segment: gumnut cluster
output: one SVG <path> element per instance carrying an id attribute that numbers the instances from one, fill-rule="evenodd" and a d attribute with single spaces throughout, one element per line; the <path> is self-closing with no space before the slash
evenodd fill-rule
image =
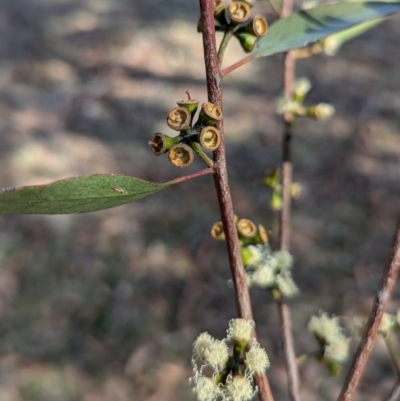
<path id="1" fill-rule="evenodd" d="M 212 162 L 203 150 L 214 151 L 219 147 L 221 140 L 221 136 L 219 130 L 215 127 L 218 122 L 222 120 L 222 110 L 216 105 L 209 102 L 203 103 L 196 123 L 192 124 L 199 104 L 197 100 L 190 99 L 190 95 L 188 94 L 189 99 L 177 102 L 178 106 L 170 111 L 167 117 L 167 123 L 170 128 L 180 133 L 173 137 L 159 133 L 154 134 L 149 144 L 154 154 L 158 156 L 168 152 L 169 159 L 176 167 L 185 167 L 191 164 L 194 158 L 194 152 L 199 155 L 208 166 L 212 167 Z"/>
<path id="2" fill-rule="evenodd" d="M 246 270 L 246 277 L 249 287 L 256 286 L 269 289 L 275 298 L 278 299 L 283 296 L 287 297 L 291 297 L 298 293 L 298 289 L 292 277 L 293 258 L 287 251 L 272 251 L 268 241 L 268 235 L 266 229 L 261 225 L 256 226 L 250 219 L 239 219 L 235 216 L 236 227 L 241 249 L 242 260 Z M 213 226 L 211 230 L 211 235 L 214 239 L 221 240 L 225 240 L 225 235 L 222 222 L 218 221 Z"/>
<path id="3" fill-rule="evenodd" d="M 215 339 L 207 332 L 200 334 L 194 343 L 192 362 L 194 375 L 191 379 L 198 401 L 244 401 L 251 400 L 258 390 L 253 381 L 254 375 L 263 374 L 270 365 L 267 353 L 253 337 L 254 324 L 253 320 L 239 319 L 234 319 L 229 322 L 229 327 L 226 338 L 222 340 Z"/>
<path id="4" fill-rule="evenodd" d="M 222 0 L 214 0 L 214 13 L 215 27 L 216 31 L 230 32 L 238 39 L 241 46 L 245 52 L 251 52 L 255 47 L 257 43 L 257 40 L 266 34 L 268 30 L 268 24 L 264 17 L 257 15 L 251 18 L 251 9 L 256 1 L 247 0 L 233 1 L 228 5 L 226 6 Z M 200 33 L 202 29 L 200 20 L 198 26 L 198 30 Z"/>

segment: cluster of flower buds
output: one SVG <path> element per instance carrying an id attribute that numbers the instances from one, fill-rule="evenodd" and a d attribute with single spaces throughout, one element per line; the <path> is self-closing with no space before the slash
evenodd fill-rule
<path id="1" fill-rule="evenodd" d="M 293 257 L 286 251 L 272 251 L 268 243 L 261 245 L 250 245 L 242 248 L 242 257 L 244 265 L 246 269 L 246 277 L 249 287 L 255 286 L 268 289 L 275 299 L 279 299 L 283 296 L 288 297 L 292 297 L 298 293 L 298 289 L 292 277 Z"/>
<path id="2" fill-rule="evenodd" d="M 343 363 L 348 359 L 350 347 L 351 338 L 344 335 L 342 327 L 340 326 L 338 317 L 330 317 L 324 312 L 320 312 L 318 316 L 312 316 L 308 324 L 308 329 L 314 336 L 320 346 L 317 352 L 312 353 L 312 356 L 325 365 L 329 369 L 330 373 L 336 375 L 340 373 Z"/>
<path id="3" fill-rule="evenodd" d="M 270 202 L 270 206 L 273 211 L 278 211 L 282 210 L 283 200 L 282 196 L 281 173 L 281 169 L 271 169 L 267 172 L 266 176 L 263 181 L 266 186 L 270 188 L 272 192 Z M 304 191 L 304 189 L 301 184 L 297 183 L 292 183 L 289 188 L 290 194 L 292 198 L 296 199 L 300 197 Z"/>
<path id="4" fill-rule="evenodd" d="M 245 52 L 251 52 L 254 48 L 258 39 L 266 34 L 268 30 L 268 24 L 264 17 L 258 15 L 251 18 L 251 10 L 255 1 L 247 0 L 232 1 L 227 7 L 222 0 L 214 0 L 214 15 L 216 30 L 227 32 L 227 31 L 231 30 L 239 41 L 242 47 Z M 200 32 L 202 28 L 199 21 L 198 30 Z"/>
<path id="5" fill-rule="evenodd" d="M 227 337 L 222 340 L 216 339 L 206 332 L 199 335 L 194 344 L 192 361 L 194 374 L 192 380 L 198 401 L 214 401 L 218 400 L 231 401 L 246 401 L 251 399 L 257 390 L 253 382 L 253 376 L 257 374 L 263 374 L 270 365 L 267 354 L 257 341 L 253 339 L 254 321 L 245 319 L 234 319 L 230 321 Z M 232 354 L 229 346 L 232 342 Z"/>
<path id="6" fill-rule="evenodd" d="M 280 114 L 291 113 L 293 117 L 307 117 L 318 120 L 324 120 L 330 118 L 334 114 L 335 110 L 332 105 L 325 103 L 320 103 L 310 106 L 305 106 L 303 103 L 307 95 L 311 88 L 311 84 L 308 79 L 303 78 L 295 82 L 292 96 L 290 99 L 280 98 L 278 102 L 277 112 Z"/>
<path id="7" fill-rule="evenodd" d="M 202 150 L 214 151 L 219 147 L 221 139 L 220 132 L 215 126 L 222 118 L 222 110 L 216 105 L 209 102 L 203 103 L 196 123 L 193 125 L 193 119 L 200 103 L 196 100 L 189 99 L 177 102 L 178 106 L 170 111 L 167 117 L 167 123 L 170 128 L 180 133 L 177 136 L 173 137 L 159 133 L 154 134 L 149 144 L 154 154 L 158 156 L 168 152 L 170 161 L 177 167 L 184 167 L 190 165 L 194 158 L 193 150 L 211 167 L 212 162 Z"/>
<path id="8" fill-rule="evenodd" d="M 384 337 L 388 337 L 391 333 L 400 331 L 400 309 L 398 309 L 396 314 L 384 313 L 381 320 L 379 328 L 379 334 Z M 360 318 L 354 318 L 355 334 L 360 337 L 365 329 L 365 326 L 367 322 L 366 319 Z"/>

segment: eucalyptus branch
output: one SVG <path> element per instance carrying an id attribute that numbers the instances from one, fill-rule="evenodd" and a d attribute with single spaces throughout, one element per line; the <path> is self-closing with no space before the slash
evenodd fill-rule
<path id="1" fill-rule="evenodd" d="M 395 282 L 400 268 L 400 217 L 399 215 L 389 262 L 382 275 L 381 282 L 377 290 L 374 302 L 367 325 L 347 375 L 340 394 L 337 401 L 350 401 L 354 399 L 354 395 L 359 382 L 371 353 L 374 342 L 378 333 L 380 323 Z"/>
<path id="2" fill-rule="evenodd" d="M 227 173 L 224 138 L 223 123 L 223 119 L 217 126 L 221 135 L 221 143 L 218 149 L 214 153 L 214 181 L 221 214 L 221 219 L 223 223 L 231 270 L 234 286 L 239 317 L 253 320 L 250 298 L 245 275 L 237 232 L 234 220 L 234 215 L 232 202 Z M 212 0 L 199 0 L 200 4 L 201 21 L 203 32 L 203 44 L 208 96 L 209 101 L 216 104 L 222 109 L 222 90 L 221 86 L 222 80 L 220 71 L 215 39 L 214 12 Z M 273 397 L 271 391 L 266 375 L 258 375 L 254 377 L 259 390 L 259 399 L 262 401 L 273 401 Z"/>
<path id="3" fill-rule="evenodd" d="M 291 143 L 292 135 L 292 122 L 293 116 L 289 113 L 285 113 L 283 117 L 284 127 L 282 142 L 282 164 L 281 168 L 282 202 L 282 208 L 280 216 L 279 229 L 280 250 L 288 251 L 290 247 L 290 225 L 291 197 L 290 190 L 292 182 Z M 288 389 L 291 401 L 300 401 L 299 379 L 298 366 L 296 362 L 296 356 L 291 325 L 290 311 L 289 307 L 284 299 L 280 299 L 277 304 L 280 318 L 284 351 L 286 365 L 288 378 Z M 284 57 L 284 92 L 285 100 L 289 100 L 292 95 L 292 90 L 295 72 L 295 59 L 292 52 L 287 52 Z M 293 6 L 293 0 L 283 0 L 282 11 L 281 18 L 286 17 L 291 14 Z"/>

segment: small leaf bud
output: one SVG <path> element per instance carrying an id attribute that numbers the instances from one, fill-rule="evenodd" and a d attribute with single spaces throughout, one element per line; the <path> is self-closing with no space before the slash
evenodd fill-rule
<path id="1" fill-rule="evenodd" d="M 220 108 L 215 104 L 209 102 L 205 102 L 202 106 L 197 124 L 203 126 L 213 126 L 217 124 L 218 122 L 222 120 L 222 112 Z"/>
<path id="2" fill-rule="evenodd" d="M 251 250 L 249 246 L 244 246 L 246 247 L 241 247 L 241 255 L 244 267 L 246 268 L 249 264 L 249 262 L 253 259 L 253 255 Z"/>
<path id="3" fill-rule="evenodd" d="M 283 202 L 282 196 L 280 192 L 274 191 L 273 192 L 270 201 L 270 206 L 273 211 L 278 211 L 282 210 Z"/>
<path id="4" fill-rule="evenodd" d="M 199 141 L 202 147 L 207 150 L 211 151 L 215 151 L 219 147 L 221 140 L 221 136 L 219 130 L 212 126 L 208 126 L 204 128 L 203 128 L 199 136 Z"/>
<path id="5" fill-rule="evenodd" d="M 185 167 L 189 165 L 193 162 L 194 156 L 192 149 L 187 145 L 185 144 L 178 144 L 173 146 L 170 150 L 168 155 L 170 160 L 175 166 L 180 167 Z"/>
<path id="6" fill-rule="evenodd" d="M 181 138 L 179 136 L 175 137 L 171 137 L 166 135 L 164 135 L 161 133 L 155 133 L 149 143 L 154 154 L 158 156 L 162 154 L 167 152 L 171 147 L 178 143 Z"/>
<path id="7" fill-rule="evenodd" d="M 320 103 L 314 106 L 313 106 L 308 109 L 306 115 L 310 117 L 315 119 L 322 120 L 330 118 L 335 112 L 335 108 L 332 105 L 324 103 Z"/>
<path id="8" fill-rule="evenodd" d="M 306 78 L 302 78 L 295 81 L 293 92 L 295 102 L 296 101 L 300 103 L 304 100 L 306 96 L 311 89 L 311 82 Z"/>
<path id="9" fill-rule="evenodd" d="M 267 171 L 266 176 L 264 179 L 264 184 L 270 188 L 274 189 L 278 187 L 280 187 L 280 178 L 281 176 L 280 169 L 274 168 Z"/>
<path id="10" fill-rule="evenodd" d="M 226 10 L 228 18 L 233 26 L 244 22 L 247 21 L 250 15 L 250 8 L 246 3 L 238 1 L 233 1 L 227 8 Z"/>
<path id="11" fill-rule="evenodd" d="M 191 119 L 191 117 L 188 110 L 187 109 L 182 107 L 178 107 L 171 110 L 167 117 L 167 123 L 170 128 L 177 131 L 181 131 L 189 127 Z"/>
<path id="12" fill-rule="evenodd" d="M 243 32 L 241 33 L 239 32 L 235 34 L 235 35 L 239 41 L 242 48 L 246 53 L 250 53 L 255 47 L 258 37 L 255 35 L 251 33 Z"/>

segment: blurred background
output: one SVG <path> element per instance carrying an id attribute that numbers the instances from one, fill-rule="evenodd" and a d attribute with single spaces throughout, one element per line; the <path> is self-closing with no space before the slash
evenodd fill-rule
<path id="1" fill-rule="evenodd" d="M 113 209 L 80 215 L 62 216 L 2 216 L 0 220 L 0 401 L 179 401 L 195 399 L 189 384 L 192 343 L 201 331 L 224 338 L 229 319 L 236 317 L 235 297 L 228 283 L 230 273 L 224 244 L 210 239 L 210 227 L 220 218 L 212 181 L 208 176 L 178 185 L 143 200 Z M 98 173 L 121 173 L 161 182 L 204 168 L 198 159 L 184 171 L 170 165 L 167 157 L 154 157 L 147 144 L 155 131 L 171 134 L 164 117 L 185 96 L 185 90 L 202 102 L 207 99 L 201 37 L 196 31 L 199 2 L 183 0 L 0 0 L 0 187 L 41 184 L 68 177 Z M 295 279 L 302 292 L 290 302 L 298 354 L 317 347 L 306 327 L 311 314 L 322 308 L 330 313 L 352 317 L 367 314 L 382 270 L 387 260 L 400 204 L 400 142 L 399 15 L 392 18 L 347 44 L 336 57 L 318 56 L 298 62 L 297 76 L 310 78 L 313 86 L 307 103 L 330 102 L 337 110 L 333 118 L 324 122 L 301 120 L 296 126 L 293 144 L 294 180 L 304 187 L 303 195 L 293 203 L 292 250 L 295 260 Z M 224 80 L 224 108 L 228 163 L 236 214 L 272 230 L 272 244 L 276 243 L 277 215 L 268 209 L 270 191 L 262 184 L 267 170 L 279 165 L 282 124 L 275 107 L 282 90 L 281 54 L 251 63 L 232 73 Z M 276 308 L 267 292 L 254 289 L 252 296 L 259 339 L 273 362 L 268 374 L 277 400 L 286 399 L 286 379 Z M 359 400 L 381 400 L 396 380 L 396 374 L 382 341 L 378 341 L 360 389 Z M 331 378 L 324 367 L 310 360 L 301 368 L 303 398 L 309 401 L 336 399 L 342 378 Z M 243 56 L 238 44 L 233 41 L 224 60 L 226 67 Z M 392 313 L 400 305 L 398 287 L 389 306 Z M 269 12 L 268 3 L 261 2 L 259 12 Z"/>

